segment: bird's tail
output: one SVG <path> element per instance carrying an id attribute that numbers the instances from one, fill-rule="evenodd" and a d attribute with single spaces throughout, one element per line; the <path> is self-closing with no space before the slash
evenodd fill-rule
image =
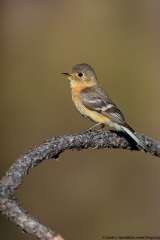
<path id="1" fill-rule="evenodd" d="M 145 151 L 149 152 L 149 150 L 147 146 L 137 137 L 136 136 L 134 133 L 134 131 L 130 126 L 126 124 L 126 126 L 123 126 L 121 125 L 122 128 L 134 141 L 142 147 Z"/>

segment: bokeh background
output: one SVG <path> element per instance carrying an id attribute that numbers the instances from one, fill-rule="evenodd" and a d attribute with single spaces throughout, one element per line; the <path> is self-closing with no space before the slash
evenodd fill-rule
<path id="1" fill-rule="evenodd" d="M 0 7 L 0 26 L 1 35 L 0 39 L 1 55 L 1 81 L 0 94 L 1 116 L 0 173 L 2 177 L 15 160 L 30 149 L 40 144 L 51 137 L 72 133 L 78 133 L 90 127 L 92 123 L 81 117 L 75 109 L 71 100 L 69 82 L 61 73 L 69 70 L 74 65 L 80 63 L 87 63 L 94 67 L 100 83 L 124 114 L 129 124 L 138 132 L 149 136 L 154 139 L 160 139 L 160 113 L 159 108 L 160 72 L 160 0 L 153 0 L 83 0 L 79 1 L 67 0 L 51 1 L 1 0 Z M 38 217 L 41 222 L 59 233 L 66 239 L 100 239 L 104 236 L 160 236 L 160 224 L 160 160 L 145 153 L 111 149 L 97 150 L 89 149 L 79 152 L 65 151 L 57 161 L 50 159 L 30 171 L 20 188 L 16 191 L 16 196 L 26 210 L 32 215 Z M 34 239 L 30 236 L 25 234 L 12 223 L 0 215 L 0 231 L 1 239 L 24 240 Z"/>

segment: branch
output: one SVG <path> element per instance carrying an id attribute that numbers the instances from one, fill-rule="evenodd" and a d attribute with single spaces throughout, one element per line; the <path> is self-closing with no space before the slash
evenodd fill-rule
<path id="1" fill-rule="evenodd" d="M 59 234 L 44 226 L 35 218 L 30 216 L 20 205 L 15 198 L 14 195 L 15 190 L 18 188 L 29 171 L 37 165 L 50 158 L 58 158 L 60 154 L 66 150 L 80 150 L 90 148 L 118 148 L 132 150 L 137 150 L 141 151 L 143 149 L 138 149 L 134 142 L 126 138 L 127 137 L 124 133 L 120 132 L 116 132 L 110 131 L 106 132 L 98 131 L 86 131 L 78 135 L 74 134 L 57 137 L 48 140 L 41 145 L 30 151 L 22 156 L 17 160 L 15 162 L 7 172 L 0 182 L 0 210 L 7 218 L 16 223 L 23 231 L 28 233 L 41 239 L 50 240 L 64 240 Z M 141 141 L 145 142 L 146 146 L 150 149 L 150 153 L 154 156 L 160 157 L 160 143 L 147 137 L 142 135 L 136 134 Z"/>

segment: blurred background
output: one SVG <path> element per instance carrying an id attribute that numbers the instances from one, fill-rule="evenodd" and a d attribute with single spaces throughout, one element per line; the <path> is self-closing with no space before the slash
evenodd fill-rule
<path id="1" fill-rule="evenodd" d="M 99 81 L 101 85 L 125 115 L 127 121 L 138 133 L 142 133 L 156 140 L 160 139 L 160 121 L 159 100 L 160 78 L 160 0 L 153 0 L 93 0 L 69 1 L 59 0 L 36 1 L 18 0 L 1 0 L 0 7 L 0 18 L 1 75 L 0 100 L 1 110 L 1 130 L 0 173 L 2 177 L 15 160 L 30 149 L 42 143 L 52 137 L 81 132 L 94 124 L 83 118 L 76 110 L 71 100 L 69 82 L 61 73 L 68 71 L 75 65 L 79 63 L 89 63 L 95 70 Z M 145 236 L 149 235 L 154 236 L 160 235 L 159 223 L 160 219 L 160 173 L 160 160 L 142 152 L 134 152 L 123 150 L 108 149 L 98 150 L 89 149 L 80 152 L 72 151 L 67 151 L 61 154 L 58 161 L 50 159 L 30 171 L 20 188 L 16 191 L 16 196 L 21 204 L 32 216 L 36 216 L 42 223 L 58 232 L 66 239 L 100 239 L 104 236 Z M 24 240 L 34 239 L 23 232 L 15 225 L 0 215 L 0 225 L 1 239 Z"/>

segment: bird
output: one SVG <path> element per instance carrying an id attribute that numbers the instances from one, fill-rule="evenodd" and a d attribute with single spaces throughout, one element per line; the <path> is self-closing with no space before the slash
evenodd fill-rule
<path id="1" fill-rule="evenodd" d="M 85 63 L 81 63 L 83 64 L 78 64 L 72 67 L 71 71 L 62 73 L 62 74 L 66 76 L 70 82 L 71 92 L 73 102 L 78 111 L 85 117 L 96 123 L 96 124 L 87 130 L 92 130 L 95 126 L 100 126 L 100 129 L 107 125 L 108 127 L 117 131 L 121 131 L 126 133 L 139 145 L 147 152 L 150 152 L 147 146 L 135 135 L 135 131 L 127 124 L 124 117 L 122 113 L 119 109 L 113 102 L 108 95 L 102 88 L 99 84 L 94 70 L 91 66 Z"/>

